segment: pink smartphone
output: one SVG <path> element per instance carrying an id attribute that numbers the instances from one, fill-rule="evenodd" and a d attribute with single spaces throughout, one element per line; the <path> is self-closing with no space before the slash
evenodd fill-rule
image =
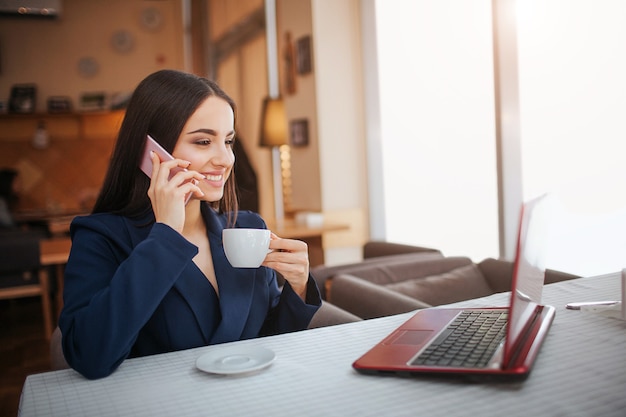
<path id="1" fill-rule="evenodd" d="M 141 170 L 150 178 L 152 173 L 152 161 L 150 156 L 150 152 L 153 151 L 157 154 L 162 162 L 174 159 L 166 150 L 149 135 L 147 135 L 143 154 L 140 166 Z M 177 167 L 170 171 L 169 179 L 170 179 L 178 172 L 183 171 L 187 171 L 185 168 Z M 185 205 L 191 199 L 191 192 L 186 196 Z"/>
<path id="2" fill-rule="evenodd" d="M 162 162 L 174 159 L 166 150 L 149 135 L 147 137 L 140 167 L 143 172 L 149 177 L 151 178 L 152 168 L 152 161 L 150 156 L 150 152 L 153 151 L 157 154 Z M 183 168 L 178 167 L 170 170 L 170 178 L 180 171 L 187 171 Z"/>

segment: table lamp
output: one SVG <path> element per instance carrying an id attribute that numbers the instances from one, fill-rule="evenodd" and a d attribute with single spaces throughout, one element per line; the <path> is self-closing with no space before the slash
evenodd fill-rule
<path id="1" fill-rule="evenodd" d="M 287 122 L 284 101 L 279 97 L 276 98 L 266 97 L 263 103 L 261 119 L 260 144 L 262 146 L 272 148 L 272 158 L 275 212 L 275 220 L 277 226 L 282 226 L 284 218 L 283 189 L 280 150 L 280 146 L 288 144 Z"/>

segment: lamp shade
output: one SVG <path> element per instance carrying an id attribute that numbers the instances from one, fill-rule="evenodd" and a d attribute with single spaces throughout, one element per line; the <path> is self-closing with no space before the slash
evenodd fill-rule
<path id="1" fill-rule="evenodd" d="M 280 98 L 271 98 L 269 97 L 264 100 L 263 104 L 261 121 L 260 144 L 262 146 L 270 146 L 268 147 L 280 146 L 288 143 L 287 122 L 285 108 L 283 100 Z"/>

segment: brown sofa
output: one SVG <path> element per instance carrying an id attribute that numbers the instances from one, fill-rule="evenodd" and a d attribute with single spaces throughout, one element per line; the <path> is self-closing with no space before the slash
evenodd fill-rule
<path id="1" fill-rule="evenodd" d="M 312 269 L 312 274 L 318 282 L 326 301 L 341 309 L 364 319 L 379 317 L 411 311 L 422 308 L 470 299 L 510 290 L 513 268 L 513 263 L 489 258 L 477 263 L 466 257 L 446 257 L 438 250 L 384 242 L 370 242 L 364 246 L 364 262 L 330 267 L 319 266 Z M 547 269 L 545 282 L 550 283 L 575 278 L 577 276 Z"/>

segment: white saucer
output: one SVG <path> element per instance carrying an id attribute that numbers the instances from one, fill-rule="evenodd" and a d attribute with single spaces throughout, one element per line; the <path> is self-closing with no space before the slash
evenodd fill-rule
<path id="1" fill-rule="evenodd" d="M 237 374 L 255 371 L 262 369 L 270 365 L 275 360 L 275 353 L 268 349 L 256 346 L 246 346 L 242 347 L 232 347 L 214 348 L 209 351 L 198 358 L 196 362 L 196 367 L 204 372 L 218 374 L 228 375 Z"/>

